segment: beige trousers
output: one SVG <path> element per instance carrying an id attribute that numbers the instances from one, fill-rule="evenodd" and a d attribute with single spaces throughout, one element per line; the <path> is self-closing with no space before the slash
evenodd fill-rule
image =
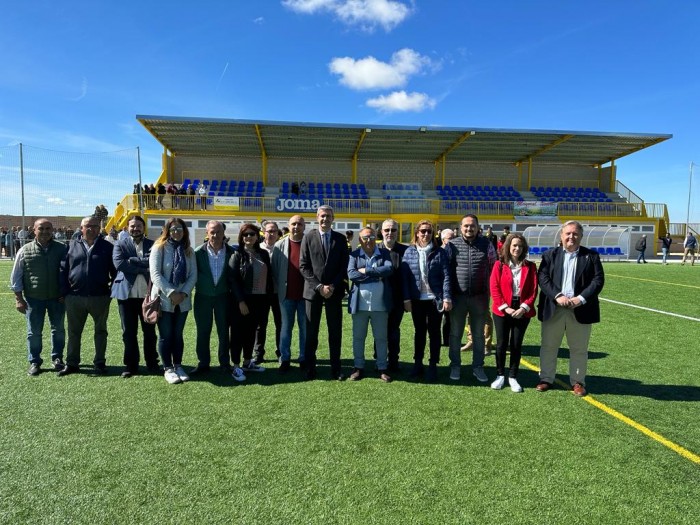
<path id="1" fill-rule="evenodd" d="M 569 367 L 570 384 L 580 383 L 584 386 L 587 370 L 588 348 L 592 325 L 579 323 L 576 319 L 573 310 L 562 307 L 557 307 L 554 316 L 541 324 L 540 377 L 541 381 L 553 384 L 556 374 L 556 367 L 559 348 L 565 333 L 570 354 Z"/>

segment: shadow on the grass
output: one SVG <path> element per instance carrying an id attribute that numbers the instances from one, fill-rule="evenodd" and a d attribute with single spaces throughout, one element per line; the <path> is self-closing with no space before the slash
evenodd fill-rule
<path id="1" fill-rule="evenodd" d="M 522 350 L 522 356 L 534 357 L 539 358 L 540 346 L 527 345 L 523 345 Z M 588 351 L 588 358 L 589 360 L 606 358 L 609 354 L 605 352 L 598 352 Z M 568 348 L 560 348 L 559 351 L 558 357 L 564 359 L 569 359 L 570 356 Z"/>
<path id="2" fill-rule="evenodd" d="M 628 396 L 646 397 L 652 399 L 662 401 L 675 401 L 696 402 L 700 401 L 700 387 L 687 385 L 678 385 L 646 384 L 640 381 L 631 379 L 625 379 L 607 376 L 588 376 L 586 383 L 587 389 L 593 394 L 610 394 Z"/>

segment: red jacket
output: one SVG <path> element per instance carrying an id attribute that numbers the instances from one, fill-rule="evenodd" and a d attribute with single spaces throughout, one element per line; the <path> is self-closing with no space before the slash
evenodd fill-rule
<path id="1" fill-rule="evenodd" d="M 508 265 L 504 264 L 499 260 L 494 266 L 490 278 L 490 289 L 492 300 L 492 312 L 496 315 L 503 317 L 505 315 L 503 311 L 498 308 L 506 304 L 509 308 L 513 297 L 512 289 L 513 280 L 512 273 Z M 524 317 L 533 317 L 537 313 L 534 304 L 537 296 L 538 284 L 537 269 L 535 263 L 524 259 L 522 266 L 520 284 L 520 302 L 527 305 L 530 309 L 524 315 Z"/>

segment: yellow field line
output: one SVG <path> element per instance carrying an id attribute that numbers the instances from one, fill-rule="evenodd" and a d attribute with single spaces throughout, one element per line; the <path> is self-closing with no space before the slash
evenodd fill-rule
<path id="1" fill-rule="evenodd" d="M 606 273 L 606 277 L 619 277 L 619 278 L 635 280 L 667 285 L 675 286 L 686 287 L 694 289 L 700 289 L 700 286 L 691 285 L 661 281 L 636 277 L 632 277 L 615 274 Z"/>
<path id="2" fill-rule="evenodd" d="M 610 415 L 663 445 L 685 458 L 696 464 L 700 464 L 700 456 L 681 446 L 673 442 L 612 408 L 597 400 L 589 394 L 581 398 L 593 406 Z M 521 363 L 529 369 L 536 372 L 540 371 L 538 367 L 524 359 L 521 359 Z M 565 389 L 569 390 L 570 386 L 558 379 L 554 379 L 556 384 Z"/>

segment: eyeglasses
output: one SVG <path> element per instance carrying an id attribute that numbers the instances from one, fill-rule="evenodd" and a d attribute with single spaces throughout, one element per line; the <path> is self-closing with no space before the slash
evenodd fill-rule
<path id="1" fill-rule="evenodd" d="M 421 229 L 417 231 L 419 232 L 417 233 L 424 234 L 432 234 L 432 230 L 428 229 Z"/>
<path id="2" fill-rule="evenodd" d="M 183 228 L 180 226 L 175 226 L 169 228 L 170 233 L 174 233 L 183 232 Z"/>
<path id="3" fill-rule="evenodd" d="M 395 232 L 397 232 L 397 228 L 389 228 L 381 230 L 386 233 Z"/>
<path id="4" fill-rule="evenodd" d="M 248 231 L 241 236 L 245 238 L 250 237 L 255 237 L 259 235 L 256 232 Z"/>
<path id="5" fill-rule="evenodd" d="M 376 236 L 374 235 L 369 235 L 365 236 L 362 236 L 360 237 L 362 240 L 367 242 L 368 241 L 375 240 L 376 238 Z"/>

